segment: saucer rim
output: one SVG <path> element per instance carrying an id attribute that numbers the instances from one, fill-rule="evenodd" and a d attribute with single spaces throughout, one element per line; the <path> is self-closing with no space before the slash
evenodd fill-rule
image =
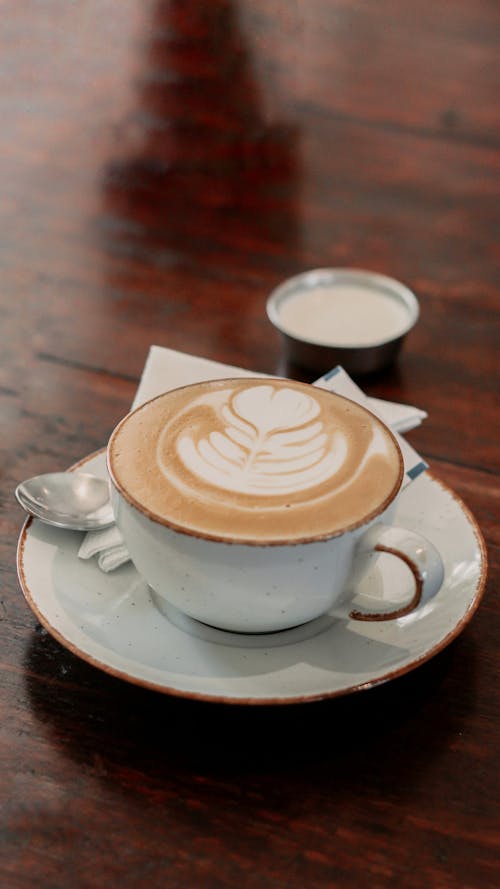
<path id="1" fill-rule="evenodd" d="M 381 676 L 340 689 L 302 695 L 287 695 L 275 697 L 249 697 L 199 692 L 177 688 L 133 675 L 119 668 L 102 661 L 65 636 L 42 611 L 34 598 L 27 581 L 24 568 L 24 556 L 29 530 L 34 520 L 32 516 L 27 517 L 22 527 L 18 541 L 16 559 L 18 577 L 22 592 L 31 610 L 39 622 L 53 638 L 74 655 L 92 666 L 114 677 L 145 689 L 176 697 L 208 703 L 251 706 L 271 706 L 310 703 L 337 698 L 367 690 L 401 677 L 423 665 L 442 651 L 461 634 L 474 615 L 483 597 L 488 574 L 488 556 L 484 537 L 476 519 L 469 508 L 455 491 L 428 469 L 425 473 L 448 494 L 452 497 L 467 520 L 476 539 L 481 556 L 479 577 L 469 605 L 462 617 L 448 633 L 426 652 L 404 665 Z M 68 471 L 74 471 L 106 452 L 106 448 L 99 448 L 70 466 Z"/>

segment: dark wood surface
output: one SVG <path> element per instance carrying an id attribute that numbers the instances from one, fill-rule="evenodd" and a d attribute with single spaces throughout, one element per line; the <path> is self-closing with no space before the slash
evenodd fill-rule
<path id="1" fill-rule="evenodd" d="M 6 1 L 0 11 L 1 552 L 0 637 L 0 884 L 7 889 L 220 889 L 383 887 L 487 889 L 498 885 L 498 516 L 498 266 L 500 133 L 498 111 L 500 8 L 493 0 L 380 0 L 376 3 L 341 0 L 160 0 Z M 150 344 L 155 343 L 265 372 L 280 371 L 279 340 L 264 315 L 266 295 L 277 282 L 296 271 L 327 265 L 355 265 L 391 275 L 413 287 L 421 302 L 421 319 L 395 367 L 361 383 L 369 394 L 420 405 L 430 418 L 408 437 L 475 514 L 489 546 L 489 579 L 482 603 L 472 622 L 451 646 L 415 672 L 369 692 L 298 708 L 232 708 L 168 698 L 115 680 L 77 659 L 41 629 L 21 594 L 15 571 L 15 550 L 23 516 L 12 495 L 18 480 L 44 471 L 61 469 L 101 446 L 131 403 Z"/>

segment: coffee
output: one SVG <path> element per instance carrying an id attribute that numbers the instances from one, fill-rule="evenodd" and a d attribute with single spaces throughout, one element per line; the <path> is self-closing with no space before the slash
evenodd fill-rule
<path id="1" fill-rule="evenodd" d="M 391 432 L 374 416 L 359 405 L 325 390 L 290 380 L 253 378 L 203 382 L 165 393 L 134 411 L 118 425 L 109 444 L 109 466 L 115 485 L 129 502 L 162 524 L 192 535 L 232 542 L 256 544 L 281 544 L 326 539 L 363 524 L 383 510 L 396 494 L 402 479 L 402 456 Z"/>

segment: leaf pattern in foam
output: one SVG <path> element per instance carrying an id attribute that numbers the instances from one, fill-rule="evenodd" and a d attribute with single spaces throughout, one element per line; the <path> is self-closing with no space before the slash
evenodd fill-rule
<path id="1" fill-rule="evenodd" d="M 220 414 L 224 424 L 223 429 L 210 432 L 206 437 L 195 439 L 191 432 L 181 433 L 177 443 L 179 456 L 192 473 L 215 487 L 253 495 L 290 494 L 319 484 L 338 471 L 347 456 L 347 443 L 343 434 L 326 435 L 322 421 L 317 419 L 320 412 L 319 404 L 313 397 L 292 389 L 280 389 L 264 384 L 246 389 L 232 397 L 221 407 Z"/>

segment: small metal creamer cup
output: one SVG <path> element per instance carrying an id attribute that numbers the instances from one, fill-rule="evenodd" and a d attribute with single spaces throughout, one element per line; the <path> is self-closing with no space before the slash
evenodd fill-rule
<path id="1" fill-rule="evenodd" d="M 339 364 L 349 373 L 359 375 L 380 370 L 395 361 L 406 336 L 416 323 L 419 316 L 419 305 L 416 297 L 409 288 L 392 278 L 360 269 L 342 268 L 319 268 L 297 275 L 286 280 L 272 291 L 267 301 L 268 318 L 281 335 L 285 360 L 288 364 L 322 373 Z M 360 287 L 390 296 L 406 309 L 409 323 L 397 335 L 375 340 L 367 344 L 351 345 L 322 342 L 290 333 L 283 324 L 280 314 L 284 302 L 300 292 L 314 291 L 318 287 L 334 286 L 342 284 Z"/>

